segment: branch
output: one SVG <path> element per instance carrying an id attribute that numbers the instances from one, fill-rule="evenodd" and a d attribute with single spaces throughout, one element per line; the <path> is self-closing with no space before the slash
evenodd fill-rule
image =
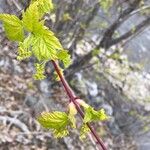
<path id="1" fill-rule="evenodd" d="M 19 120 L 15 118 L 13 118 L 6 116 L 0 116 L 0 121 L 7 122 L 11 122 L 9 123 L 13 124 L 19 128 L 23 131 L 27 133 L 31 133 L 30 132 L 25 124 L 23 123 Z"/>
<path id="2" fill-rule="evenodd" d="M 142 10 L 150 9 L 150 5 L 145 5 L 147 6 L 144 6 L 134 11 L 129 15 L 132 16 L 138 13 L 139 12 L 144 11 Z"/>
<path id="3" fill-rule="evenodd" d="M 87 62 L 88 64 L 91 59 L 92 59 L 93 55 L 92 56 L 93 51 L 91 51 L 85 55 L 84 56 L 77 59 L 74 63 L 69 66 L 69 69 L 68 67 L 66 71 L 65 69 L 65 77 L 68 79 L 66 80 L 71 80 L 71 79 L 75 73 L 80 71 L 86 64 L 87 66 Z"/>
<path id="4" fill-rule="evenodd" d="M 72 101 L 76 107 L 77 110 L 81 117 L 84 118 L 84 114 L 82 110 L 79 106 L 76 101 L 77 98 L 74 93 L 71 89 L 71 88 L 67 82 L 64 77 L 60 72 L 59 67 L 55 61 L 52 61 L 52 63 L 60 79 L 62 84 L 63 84 L 64 88 L 65 89 L 67 94 L 70 99 L 71 103 Z M 97 142 L 97 144 L 99 144 L 101 146 L 102 150 L 107 150 L 107 149 L 104 144 L 102 140 L 100 139 L 102 138 L 99 138 L 96 132 L 91 126 L 88 122 L 87 125 L 89 128 L 92 134 L 95 138 Z"/>
<path id="5" fill-rule="evenodd" d="M 102 39 L 97 47 L 98 50 L 100 47 L 106 48 L 106 49 L 110 47 L 109 45 L 113 35 L 116 30 L 124 21 L 130 17 L 130 13 L 134 11 L 139 5 L 139 3 L 142 1 L 140 0 L 135 0 L 131 5 L 130 3 L 130 7 L 126 9 L 120 14 L 118 18 L 105 32 Z"/>
<path id="6" fill-rule="evenodd" d="M 141 23 L 136 26 L 135 27 L 134 33 L 132 29 L 127 32 L 118 38 L 114 39 L 110 42 L 110 46 L 114 45 L 122 41 L 123 40 L 127 39 L 128 38 L 134 34 L 136 34 L 142 29 L 148 25 L 150 24 L 150 17 L 146 19 Z"/>
<path id="7" fill-rule="evenodd" d="M 141 0 L 134 0 L 134 1 L 131 5 L 130 3 L 130 7 L 123 11 L 115 22 L 108 28 L 104 34 L 102 39 L 99 44 L 94 48 L 96 49 L 100 49 L 101 47 L 107 49 L 111 46 L 114 45 L 112 42 L 116 42 L 114 43 L 116 44 L 127 38 L 128 38 L 133 35 L 133 29 L 131 35 L 131 31 L 128 32 L 123 35 L 123 37 L 120 37 L 120 41 L 119 39 L 114 41 L 112 38 L 113 35 L 117 28 L 127 19 L 133 14 L 135 13 L 135 9 L 138 7 Z M 77 59 L 66 71 L 65 74 L 66 77 L 69 81 L 72 78 L 73 74 L 81 70 L 87 63 L 88 62 L 92 59 L 93 55 L 92 56 L 93 51 L 93 50 L 91 51 L 82 57 Z M 144 22 L 140 24 L 136 27 L 136 31 L 134 33 L 136 32 L 136 33 L 143 28 L 144 28 L 144 26 L 148 25 L 149 21 L 145 23 L 145 20 Z"/>
<path id="8" fill-rule="evenodd" d="M 72 44 L 69 49 L 69 51 L 71 54 L 72 55 L 73 54 L 73 50 L 77 49 L 76 48 L 77 43 L 82 40 L 86 32 L 86 30 L 89 26 L 90 24 L 93 20 L 98 12 L 99 8 L 99 3 L 96 3 L 93 7 L 92 11 L 91 11 L 85 21 L 86 22 L 79 22 L 85 24 L 85 28 L 83 28 L 80 26 L 76 34 L 75 33 L 72 35 L 77 35 L 74 40 Z"/>

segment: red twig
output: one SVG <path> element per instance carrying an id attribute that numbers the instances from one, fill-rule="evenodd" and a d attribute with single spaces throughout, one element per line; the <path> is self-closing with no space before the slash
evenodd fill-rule
<path id="1" fill-rule="evenodd" d="M 76 107 L 77 110 L 81 117 L 84 118 L 84 114 L 82 110 L 79 106 L 76 101 L 76 97 L 73 91 L 70 87 L 63 75 L 61 73 L 59 67 L 55 61 L 52 61 L 54 67 L 56 72 L 57 72 L 58 75 L 61 81 L 61 83 L 62 83 L 65 90 L 71 102 L 73 102 Z M 102 140 L 100 139 L 102 138 L 99 138 L 96 132 L 88 122 L 87 125 L 89 128 L 92 134 L 95 138 L 97 142 L 97 144 L 99 144 L 102 149 L 103 150 L 107 150 L 107 149 Z"/>

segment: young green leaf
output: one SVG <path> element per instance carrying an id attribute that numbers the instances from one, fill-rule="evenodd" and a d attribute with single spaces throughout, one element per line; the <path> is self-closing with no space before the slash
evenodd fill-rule
<path id="1" fill-rule="evenodd" d="M 38 2 L 38 6 L 39 12 L 41 15 L 41 17 L 44 13 L 48 13 L 48 12 L 53 10 L 54 8 L 52 1 L 53 0 L 33 0 L 37 2 Z"/>
<path id="2" fill-rule="evenodd" d="M 101 120 L 101 121 L 109 119 L 108 118 L 108 117 L 105 113 L 104 109 L 97 110 L 99 111 L 94 110 L 94 108 L 89 105 L 82 100 L 80 99 L 75 100 L 77 101 L 77 103 L 83 107 L 85 112 L 84 121 L 83 119 L 84 123 L 88 123 L 88 122 Z"/>
<path id="3" fill-rule="evenodd" d="M 57 52 L 56 51 L 51 44 L 51 43 L 50 39 L 49 41 L 47 41 L 44 39 L 40 37 L 36 37 L 35 36 L 34 41 L 32 45 L 32 49 L 33 53 L 39 61 L 46 60 L 55 60 L 57 59 L 56 54 Z"/>
<path id="4" fill-rule="evenodd" d="M 34 40 L 32 46 L 32 50 L 34 54 L 37 58 L 39 61 L 44 60 L 56 60 L 57 58 L 57 50 L 62 49 L 62 46 L 59 41 L 54 35 L 54 33 L 43 26 L 39 31 L 34 34 L 35 36 L 34 35 Z"/>
<path id="5" fill-rule="evenodd" d="M 50 129 L 52 130 L 54 135 L 56 138 L 60 138 L 65 136 L 69 134 L 69 131 L 67 130 L 67 126 L 69 123 L 68 117 L 66 113 L 62 112 L 55 111 L 51 113 L 47 112 L 43 112 L 38 118 L 39 123 L 45 128 Z"/>
<path id="6" fill-rule="evenodd" d="M 24 37 L 24 32 L 22 24 L 22 22 L 19 18 L 14 15 L 4 14 L 0 14 L 0 20 L 3 21 L 4 25 L 4 28 L 7 36 L 10 40 L 15 41 L 23 41 Z"/>
<path id="7" fill-rule="evenodd" d="M 93 109 L 90 105 L 88 108 L 85 108 L 85 112 L 84 123 L 95 121 L 99 121 L 97 120 L 103 121 L 108 119 L 108 117 L 105 113 L 104 109 L 98 110 L 99 111 L 94 110 L 94 107 Z"/>
<path id="8" fill-rule="evenodd" d="M 38 10 L 38 4 L 39 3 L 35 2 L 34 3 L 30 5 L 28 9 L 27 8 L 26 12 L 23 13 L 23 17 L 22 21 L 23 19 L 23 24 L 26 30 L 31 32 L 35 32 L 34 31 L 39 23 L 40 16 Z"/>
<path id="9" fill-rule="evenodd" d="M 53 130 L 54 137 L 59 138 L 61 138 L 66 136 L 70 133 L 69 132 L 67 128 L 63 128 L 61 129 Z"/>
<path id="10" fill-rule="evenodd" d="M 67 114 L 64 112 L 55 111 L 53 112 L 44 112 L 41 114 L 42 115 L 38 117 L 38 121 L 44 128 L 51 129 L 59 130 L 63 128 L 63 129 L 67 127 L 65 126 L 67 126 L 69 122 Z"/>
<path id="11" fill-rule="evenodd" d="M 89 127 L 85 124 L 87 123 L 85 123 L 81 126 L 80 133 L 80 138 L 81 140 L 85 138 L 86 138 L 86 136 L 90 131 Z"/>
<path id="12" fill-rule="evenodd" d="M 55 36 L 53 32 L 46 27 L 44 25 L 44 20 L 40 20 L 42 16 L 41 15 L 42 12 L 43 14 L 52 8 L 52 1 L 50 0 L 32 0 L 32 1 L 29 7 L 26 11 L 27 12 L 23 12 L 23 16 L 22 21 L 17 18 L 16 16 L 10 15 L 0 15 L 1 18 L 7 26 L 6 25 L 6 29 L 8 25 L 13 26 L 11 28 L 6 30 L 8 34 L 11 39 L 17 39 L 21 41 L 19 44 L 18 52 L 18 56 L 17 58 L 18 60 L 22 60 L 28 58 L 33 54 L 38 60 L 39 62 L 43 61 L 54 60 L 61 60 L 64 64 L 65 69 L 71 62 L 70 56 L 69 55 L 66 50 L 63 50 L 63 48 L 61 44 L 57 38 Z M 38 67 L 36 63 L 36 73 L 33 77 L 36 79 L 43 79 L 45 78 L 44 74 L 44 70 L 43 66 Z M 23 35 L 23 33 L 21 37 L 21 32 L 23 32 L 23 28 L 32 33 L 23 41 Z M 19 26 L 20 25 L 22 30 L 18 30 Z M 11 31 L 15 32 L 13 35 Z M 14 30 L 15 26 L 17 28 Z M 10 18 L 11 16 L 12 20 Z M 39 67 L 40 69 L 37 68 Z"/>
<path id="13" fill-rule="evenodd" d="M 53 48 L 57 50 L 59 50 L 63 49 L 63 48 L 60 42 L 59 41 L 58 37 L 57 39 L 56 37 L 52 31 L 47 29 L 44 25 L 42 30 L 41 28 L 41 32 L 39 36 L 44 38 L 44 39 L 48 44 L 50 41 L 50 46 L 51 44 Z"/>
<path id="14" fill-rule="evenodd" d="M 57 52 L 58 59 L 62 61 L 64 65 L 65 69 L 66 68 L 71 64 L 71 60 L 70 55 L 69 55 L 67 50 L 62 50 L 64 49 L 60 50 Z"/>
<path id="15" fill-rule="evenodd" d="M 76 128 L 76 120 L 75 116 L 77 113 L 76 107 L 75 106 L 73 102 L 72 101 L 69 105 L 69 113 L 68 118 L 70 119 L 71 125 L 73 128 Z"/>

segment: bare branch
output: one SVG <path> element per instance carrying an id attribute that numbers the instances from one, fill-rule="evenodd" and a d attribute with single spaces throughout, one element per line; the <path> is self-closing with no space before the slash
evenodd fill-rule
<path id="1" fill-rule="evenodd" d="M 102 39 L 97 47 L 98 50 L 100 47 L 103 47 L 107 49 L 109 46 L 110 48 L 109 43 L 111 40 L 113 35 L 116 30 L 124 21 L 130 17 L 130 13 L 134 11 L 139 5 L 139 3 L 142 1 L 140 0 L 135 0 L 131 5 L 130 3 L 130 7 L 126 9 L 120 14 L 118 18 L 105 32 Z"/>
<path id="2" fill-rule="evenodd" d="M 150 17 L 146 19 L 142 22 L 136 26 L 135 25 L 135 29 L 133 32 L 133 29 L 130 30 L 124 34 L 120 37 L 112 40 L 109 45 L 110 46 L 114 45 L 122 41 L 123 40 L 127 39 L 128 38 L 134 34 L 135 34 L 141 31 L 141 29 L 142 29 L 149 25 L 150 23 Z"/>
<path id="3" fill-rule="evenodd" d="M 13 118 L 6 116 L 0 116 L 0 121 L 5 122 L 11 122 L 9 123 L 13 124 L 19 128 L 23 131 L 27 133 L 30 133 L 30 131 L 29 131 L 27 126 L 19 120 L 15 118 Z"/>

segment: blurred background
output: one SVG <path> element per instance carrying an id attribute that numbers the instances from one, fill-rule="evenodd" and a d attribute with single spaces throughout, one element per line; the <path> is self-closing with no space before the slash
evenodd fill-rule
<path id="1" fill-rule="evenodd" d="M 150 0 L 53 0 L 55 8 L 53 12 L 45 15 L 46 25 L 55 32 L 56 36 L 59 38 L 65 49 L 68 49 L 73 61 L 72 65 L 64 71 L 65 77 L 77 95 L 93 106 L 97 109 L 104 108 L 110 117 L 109 121 L 92 124 L 107 146 L 109 150 L 150 150 L 150 45 Z M 0 150 L 93 150 L 97 149 L 92 140 L 88 137 L 83 142 L 79 138 L 79 133 L 77 130 L 71 131 L 70 135 L 61 139 L 55 139 L 50 132 L 41 128 L 35 117 L 43 111 L 61 110 L 65 110 L 68 103 L 68 99 L 60 83 L 56 82 L 52 74 L 54 70 L 50 62 L 45 68 L 47 79 L 40 81 L 36 81 L 31 77 L 34 72 L 34 57 L 27 61 L 18 62 L 16 58 L 17 54 L 17 44 L 9 41 L 6 37 L 1 23 L 0 25 Z M 0 13 L 10 13 L 19 16 L 22 10 L 29 5 L 29 0 L 0 0 Z"/>

